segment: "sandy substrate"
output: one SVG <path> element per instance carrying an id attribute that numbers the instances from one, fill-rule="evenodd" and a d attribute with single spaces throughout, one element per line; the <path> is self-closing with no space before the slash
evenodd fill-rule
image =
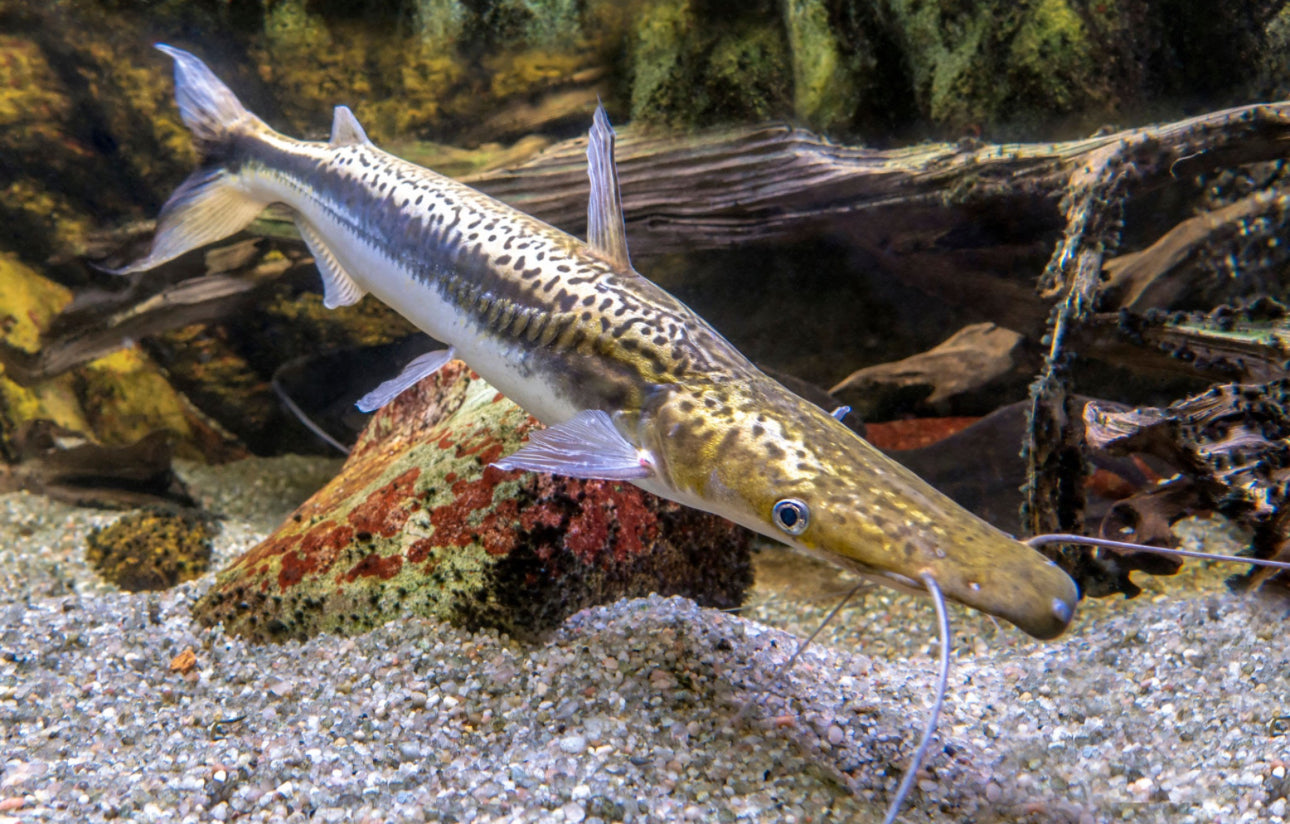
<path id="1" fill-rule="evenodd" d="M 934 638 L 929 604 L 881 589 L 867 590 L 772 693 L 759 692 L 796 641 L 772 623 L 805 632 L 847 587 L 834 573 L 777 552 L 764 553 L 752 605 L 739 616 L 704 610 L 683 599 L 639 599 L 579 613 L 545 644 L 529 647 L 490 633 L 473 634 L 419 619 L 400 620 L 365 636 L 259 648 L 192 625 L 188 611 L 210 577 L 162 594 L 116 594 L 82 563 L 85 534 L 117 517 L 13 493 L 0 498 L 0 823 L 39 821 L 877 821 L 899 780 L 932 699 Z M 902 821 L 1284 822 L 1290 790 L 1290 657 L 1284 609 L 1229 595 L 1211 573 L 1154 589 L 1139 599 L 1084 605 L 1072 632 L 1044 644 L 954 608 L 955 662 L 939 734 Z M 336 463 L 286 458 L 187 472 L 204 504 L 225 516 L 215 562 L 219 567 L 255 543 L 336 467 Z M 187 674 L 170 671 L 171 660 L 191 647 L 196 663 Z M 747 723 L 735 722 L 741 705 L 759 700 Z"/>

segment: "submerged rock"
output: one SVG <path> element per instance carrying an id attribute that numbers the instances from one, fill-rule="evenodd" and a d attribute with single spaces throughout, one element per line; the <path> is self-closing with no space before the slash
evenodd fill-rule
<path id="1" fill-rule="evenodd" d="M 148 509 L 125 516 L 106 528 L 94 530 L 88 537 L 86 555 L 89 562 L 106 579 L 127 591 L 133 592 L 163 590 L 199 576 L 207 570 L 210 561 L 212 529 L 202 518 L 193 515 Z"/>
<path id="2" fill-rule="evenodd" d="M 224 570 L 193 611 L 198 620 L 259 641 L 302 639 L 320 632 L 359 633 L 406 613 L 434 616 L 472 628 L 493 627 L 523 638 L 538 635 L 584 607 L 651 592 L 686 595 L 707 606 L 736 607 L 751 582 L 748 532 L 722 519 L 650 495 L 630 484 L 497 470 L 488 464 L 517 448 L 536 421 L 455 360 L 374 415 L 340 474 L 305 503 L 274 534 Z"/>

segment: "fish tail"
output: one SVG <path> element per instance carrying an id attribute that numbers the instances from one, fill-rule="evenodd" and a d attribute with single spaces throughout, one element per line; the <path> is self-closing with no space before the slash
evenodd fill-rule
<path id="1" fill-rule="evenodd" d="M 244 228 L 269 204 L 252 196 L 222 160 L 235 137 L 264 126 L 262 121 L 244 107 L 233 93 L 200 59 L 185 51 L 163 44 L 157 44 L 157 48 L 174 59 L 175 97 L 182 119 L 192 133 L 195 143 L 205 162 L 171 196 L 161 210 L 151 248 L 147 257 L 110 272 L 124 274 L 152 269 L 189 251 L 225 238 Z"/>

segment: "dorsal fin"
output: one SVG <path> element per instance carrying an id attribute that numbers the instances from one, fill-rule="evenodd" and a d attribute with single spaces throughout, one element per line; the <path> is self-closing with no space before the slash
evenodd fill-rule
<path id="1" fill-rule="evenodd" d="M 594 115 L 587 152 L 590 183 L 590 195 L 588 207 L 588 244 L 594 252 L 612 264 L 626 268 L 631 267 L 627 246 L 618 177 L 614 156 L 614 133 L 609 123 L 603 104 L 599 104 Z"/>
<path id="2" fill-rule="evenodd" d="M 364 130 L 353 113 L 347 106 L 339 105 L 334 108 L 334 116 L 330 140 L 330 146 L 339 147 L 370 142 Z"/>

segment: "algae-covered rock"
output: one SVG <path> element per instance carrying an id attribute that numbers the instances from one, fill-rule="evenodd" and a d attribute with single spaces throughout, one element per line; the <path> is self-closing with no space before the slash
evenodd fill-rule
<path id="1" fill-rule="evenodd" d="M 209 566 L 212 530 L 204 520 L 196 516 L 155 510 L 144 510 L 123 517 L 108 527 L 94 530 L 87 538 L 86 559 L 106 579 L 126 591 L 135 592 L 167 589 L 204 573 Z"/>
<path id="2" fill-rule="evenodd" d="M 139 217 L 158 208 L 168 188 L 184 175 L 196 159 L 172 102 L 171 83 L 146 44 L 142 19 L 110 12 L 89 0 L 60 0 L 38 3 L 0 2 L 0 182 L 0 248 L 18 251 L 28 260 L 38 261 L 82 247 L 86 235 L 106 215 Z"/>
<path id="3" fill-rule="evenodd" d="M 373 418 L 340 474 L 305 503 L 273 535 L 224 570 L 193 612 L 203 624 L 223 623 L 228 631 L 262 641 L 306 638 L 319 632 L 359 633 L 403 614 L 431 615 L 470 627 L 494 627 L 522 637 L 541 633 L 583 607 L 650 592 L 687 595 L 711 606 L 735 606 L 750 582 L 747 532 L 723 520 L 652 496 L 627 483 L 582 480 L 499 470 L 488 464 L 517 448 L 535 421 L 459 362 L 453 362 L 394 401 Z"/>
<path id="4" fill-rule="evenodd" d="M 1096 102 L 1106 91 L 1106 67 L 1077 8 L 1068 0 L 1038 0 L 1020 4 L 1005 0 L 964 4 L 907 0 L 890 0 L 891 15 L 912 74 L 913 88 L 923 113 L 934 122 L 956 128 L 981 127 L 1003 121 L 1059 115 Z"/>
<path id="5" fill-rule="evenodd" d="M 41 336 L 53 318 L 72 298 L 69 290 L 43 277 L 12 255 L 0 254 L 0 347 L 23 353 L 32 353 L 38 350 Z M 9 461 L 16 460 L 18 451 L 14 442 L 15 435 L 26 422 L 44 419 L 71 431 L 86 432 L 90 430 L 77 395 L 74 376 L 68 374 L 31 386 L 20 385 L 0 368 L 0 456 Z"/>
<path id="6" fill-rule="evenodd" d="M 717 24 L 713 15 L 695 0 L 655 0 L 638 18 L 630 47 L 632 73 L 631 88 L 631 119 L 674 126 L 692 126 L 723 121 L 765 119 L 787 113 L 792 92 L 792 74 L 784 34 L 774 4 L 763 0 L 723 11 Z"/>

